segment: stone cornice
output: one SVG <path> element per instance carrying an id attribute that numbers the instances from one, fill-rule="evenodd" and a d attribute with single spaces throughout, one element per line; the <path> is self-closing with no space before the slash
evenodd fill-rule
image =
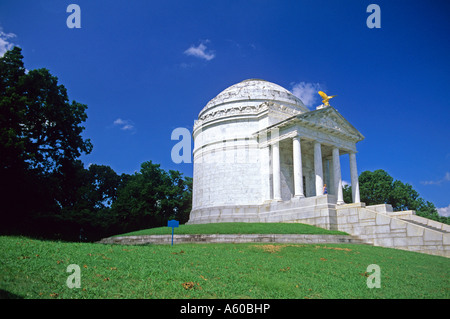
<path id="1" fill-rule="evenodd" d="M 223 119 L 228 119 L 244 117 L 251 116 L 260 116 L 263 112 L 267 112 L 269 109 L 275 111 L 285 114 L 290 115 L 294 115 L 299 114 L 302 112 L 291 107 L 268 101 L 260 104 L 254 105 L 237 105 L 233 106 L 223 109 L 212 110 L 199 117 L 199 119 L 194 122 L 194 130 L 200 126 L 216 120 Z"/>

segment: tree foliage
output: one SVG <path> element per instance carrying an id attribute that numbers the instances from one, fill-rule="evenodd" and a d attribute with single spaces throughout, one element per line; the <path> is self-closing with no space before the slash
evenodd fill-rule
<path id="1" fill-rule="evenodd" d="M 133 175 L 119 175 L 109 166 L 92 164 L 86 169 L 79 159 L 80 155 L 90 153 L 93 147 L 90 140 L 82 138 L 83 124 L 87 118 L 86 105 L 69 100 L 66 88 L 45 68 L 26 72 L 20 48 L 15 47 L 0 58 L 0 233 L 16 233 L 73 240 L 87 239 L 94 240 L 123 231 L 162 225 L 170 218 L 176 218 L 182 222 L 187 221 L 191 205 L 192 180 L 176 171 L 167 172 L 151 162 L 143 163 L 140 172 Z"/>
<path id="2" fill-rule="evenodd" d="M 139 229 L 165 225 L 169 219 L 176 219 L 183 223 L 188 220 L 191 205 L 192 179 L 188 177 L 184 179 L 180 172 L 171 170 L 167 172 L 160 168 L 160 165 L 150 161 L 142 163 L 140 172 L 130 176 L 125 184 L 118 190 L 117 199 L 112 206 L 112 213 L 125 232 Z"/>
<path id="3" fill-rule="evenodd" d="M 92 149 L 92 145 L 89 139 L 84 140 L 81 135 L 84 129 L 81 125 L 87 118 L 85 105 L 73 101 L 69 103 L 67 91 L 63 85 L 58 84 L 58 79 L 50 74 L 47 69 L 32 70 L 25 74 L 22 60 L 21 49 L 16 47 L 12 51 L 7 51 L 0 61 L 0 105 L 1 109 L 0 126 L 0 138 L 2 150 L 2 168 L 6 168 L 23 165 L 28 169 L 34 169 L 44 173 L 51 172 L 63 168 L 66 163 L 74 161 L 83 153 L 88 154 Z"/>
<path id="4" fill-rule="evenodd" d="M 93 147 L 88 138 L 84 140 L 81 134 L 84 128 L 81 124 L 86 120 L 86 106 L 74 101 L 70 103 L 64 86 L 59 84 L 57 78 L 51 75 L 47 69 L 25 71 L 21 49 L 15 47 L 0 58 L 0 182 L 1 189 L 0 198 L 2 205 L 2 228 L 10 229 L 19 226 L 23 228 L 36 228 L 36 216 L 46 216 L 58 214 L 64 206 L 65 199 L 71 195 L 73 190 L 69 186 L 71 177 L 81 164 L 76 159 L 83 153 L 89 153 Z"/>
<path id="5" fill-rule="evenodd" d="M 364 171 L 359 176 L 360 198 L 366 205 L 387 204 L 392 204 L 394 211 L 415 210 L 417 215 L 421 216 L 442 222 L 449 223 L 448 217 L 439 216 L 436 208 L 434 204 L 421 198 L 419 194 L 410 184 L 395 180 L 385 171 L 380 169 L 373 171 Z M 344 201 L 348 203 L 352 202 L 351 185 L 344 187 Z"/>

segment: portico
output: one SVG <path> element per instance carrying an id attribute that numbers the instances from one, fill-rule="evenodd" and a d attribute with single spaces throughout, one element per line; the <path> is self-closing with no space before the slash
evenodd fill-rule
<path id="1" fill-rule="evenodd" d="M 340 149 L 335 146 L 326 146 L 317 141 L 313 141 L 314 149 L 315 196 L 323 195 L 324 181 L 324 176 L 327 176 L 333 182 L 327 184 L 327 192 L 336 196 L 337 200 L 337 204 L 344 204 L 343 195 L 343 187 L 340 163 Z M 301 147 L 302 143 L 300 135 L 292 138 L 293 176 L 294 193 L 293 196 L 301 198 L 306 197 L 304 189 L 304 180 Z M 281 176 L 280 151 L 279 142 L 275 142 L 272 146 L 271 151 L 272 156 L 273 182 L 273 200 L 281 200 Z M 343 152 L 349 154 L 351 181 L 354 186 L 352 194 L 353 203 L 360 203 L 359 188 L 356 161 L 356 156 L 355 152 L 346 152 L 344 149 Z M 322 155 L 322 147 L 330 148 L 332 154 L 331 161 L 327 167 L 322 166 L 324 161 L 330 161 L 329 157 L 325 158 Z M 324 169 L 329 169 L 325 174 Z"/>
<path id="2" fill-rule="evenodd" d="M 318 109 L 316 114 L 308 114 L 307 118 L 303 115 L 297 115 L 258 132 L 255 134 L 265 142 L 259 144 L 261 148 L 269 148 L 270 159 L 265 162 L 271 164 L 271 191 L 264 194 L 272 194 L 272 197 L 263 200 L 281 201 L 296 197 L 300 198 L 324 195 L 324 185 L 326 184 L 327 193 L 335 196 L 337 205 L 344 204 L 340 156 L 349 156 L 352 191 L 352 203 L 360 203 L 356 156 L 356 148 L 355 143 L 362 137 L 358 131 L 346 131 L 343 127 L 331 126 L 336 124 L 336 120 L 341 117 L 333 107 Z M 317 124 L 326 116 L 328 120 L 320 125 Z M 293 159 L 286 159 L 289 155 Z M 267 174 L 262 178 L 268 178 Z"/>

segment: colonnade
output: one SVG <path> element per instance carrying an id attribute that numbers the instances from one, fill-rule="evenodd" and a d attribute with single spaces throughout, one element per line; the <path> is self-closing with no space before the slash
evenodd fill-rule
<path id="1" fill-rule="evenodd" d="M 294 196 L 299 197 L 304 197 L 304 191 L 302 165 L 301 137 L 297 135 L 292 138 L 293 148 L 293 168 L 294 190 Z M 281 201 L 281 174 L 280 153 L 279 140 L 272 144 L 273 193 L 273 200 L 277 200 Z M 333 145 L 332 150 L 333 175 L 334 185 L 330 185 L 334 188 L 334 193 L 337 199 L 337 204 L 344 204 L 342 180 L 340 162 L 340 149 Z M 314 161 L 315 183 L 316 196 L 323 194 L 324 178 L 322 160 L 322 144 L 318 141 L 314 141 Z M 356 154 L 354 151 L 349 153 L 350 170 L 352 190 L 352 199 L 354 203 L 359 203 L 360 199 L 358 177 L 357 171 Z"/>

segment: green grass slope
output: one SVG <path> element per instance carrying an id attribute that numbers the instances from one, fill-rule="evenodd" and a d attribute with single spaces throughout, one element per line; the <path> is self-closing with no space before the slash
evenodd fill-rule
<path id="1" fill-rule="evenodd" d="M 0 297 L 37 298 L 272 298 L 450 298 L 450 259 L 442 257 L 365 245 L 233 244 L 192 244 L 136 246 L 106 245 L 90 243 L 70 243 L 34 240 L 28 238 L 2 236 L 0 240 Z M 381 288 L 369 289 L 366 283 L 369 275 L 366 271 L 369 264 L 378 264 L 381 270 Z M 69 289 L 66 283 L 69 274 L 66 268 L 71 264 L 78 264 L 81 270 L 81 287 Z"/>
<path id="2" fill-rule="evenodd" d="M 342 235 L 347 235 L 346 233 L 339 231 L 333 231 L 309 225 L 297 223 L 249 223 L 238 222 L 234 223 L 217 223 L 203 224 L 181 225 L 177 228 L 175 228 L 175 234 L 319 234 Z M 159 227 L 155 228 L 146 229 L 118 235 L 116 236 L 158 235 L 171 234 L 172 229 L 168 227 Z"/>

